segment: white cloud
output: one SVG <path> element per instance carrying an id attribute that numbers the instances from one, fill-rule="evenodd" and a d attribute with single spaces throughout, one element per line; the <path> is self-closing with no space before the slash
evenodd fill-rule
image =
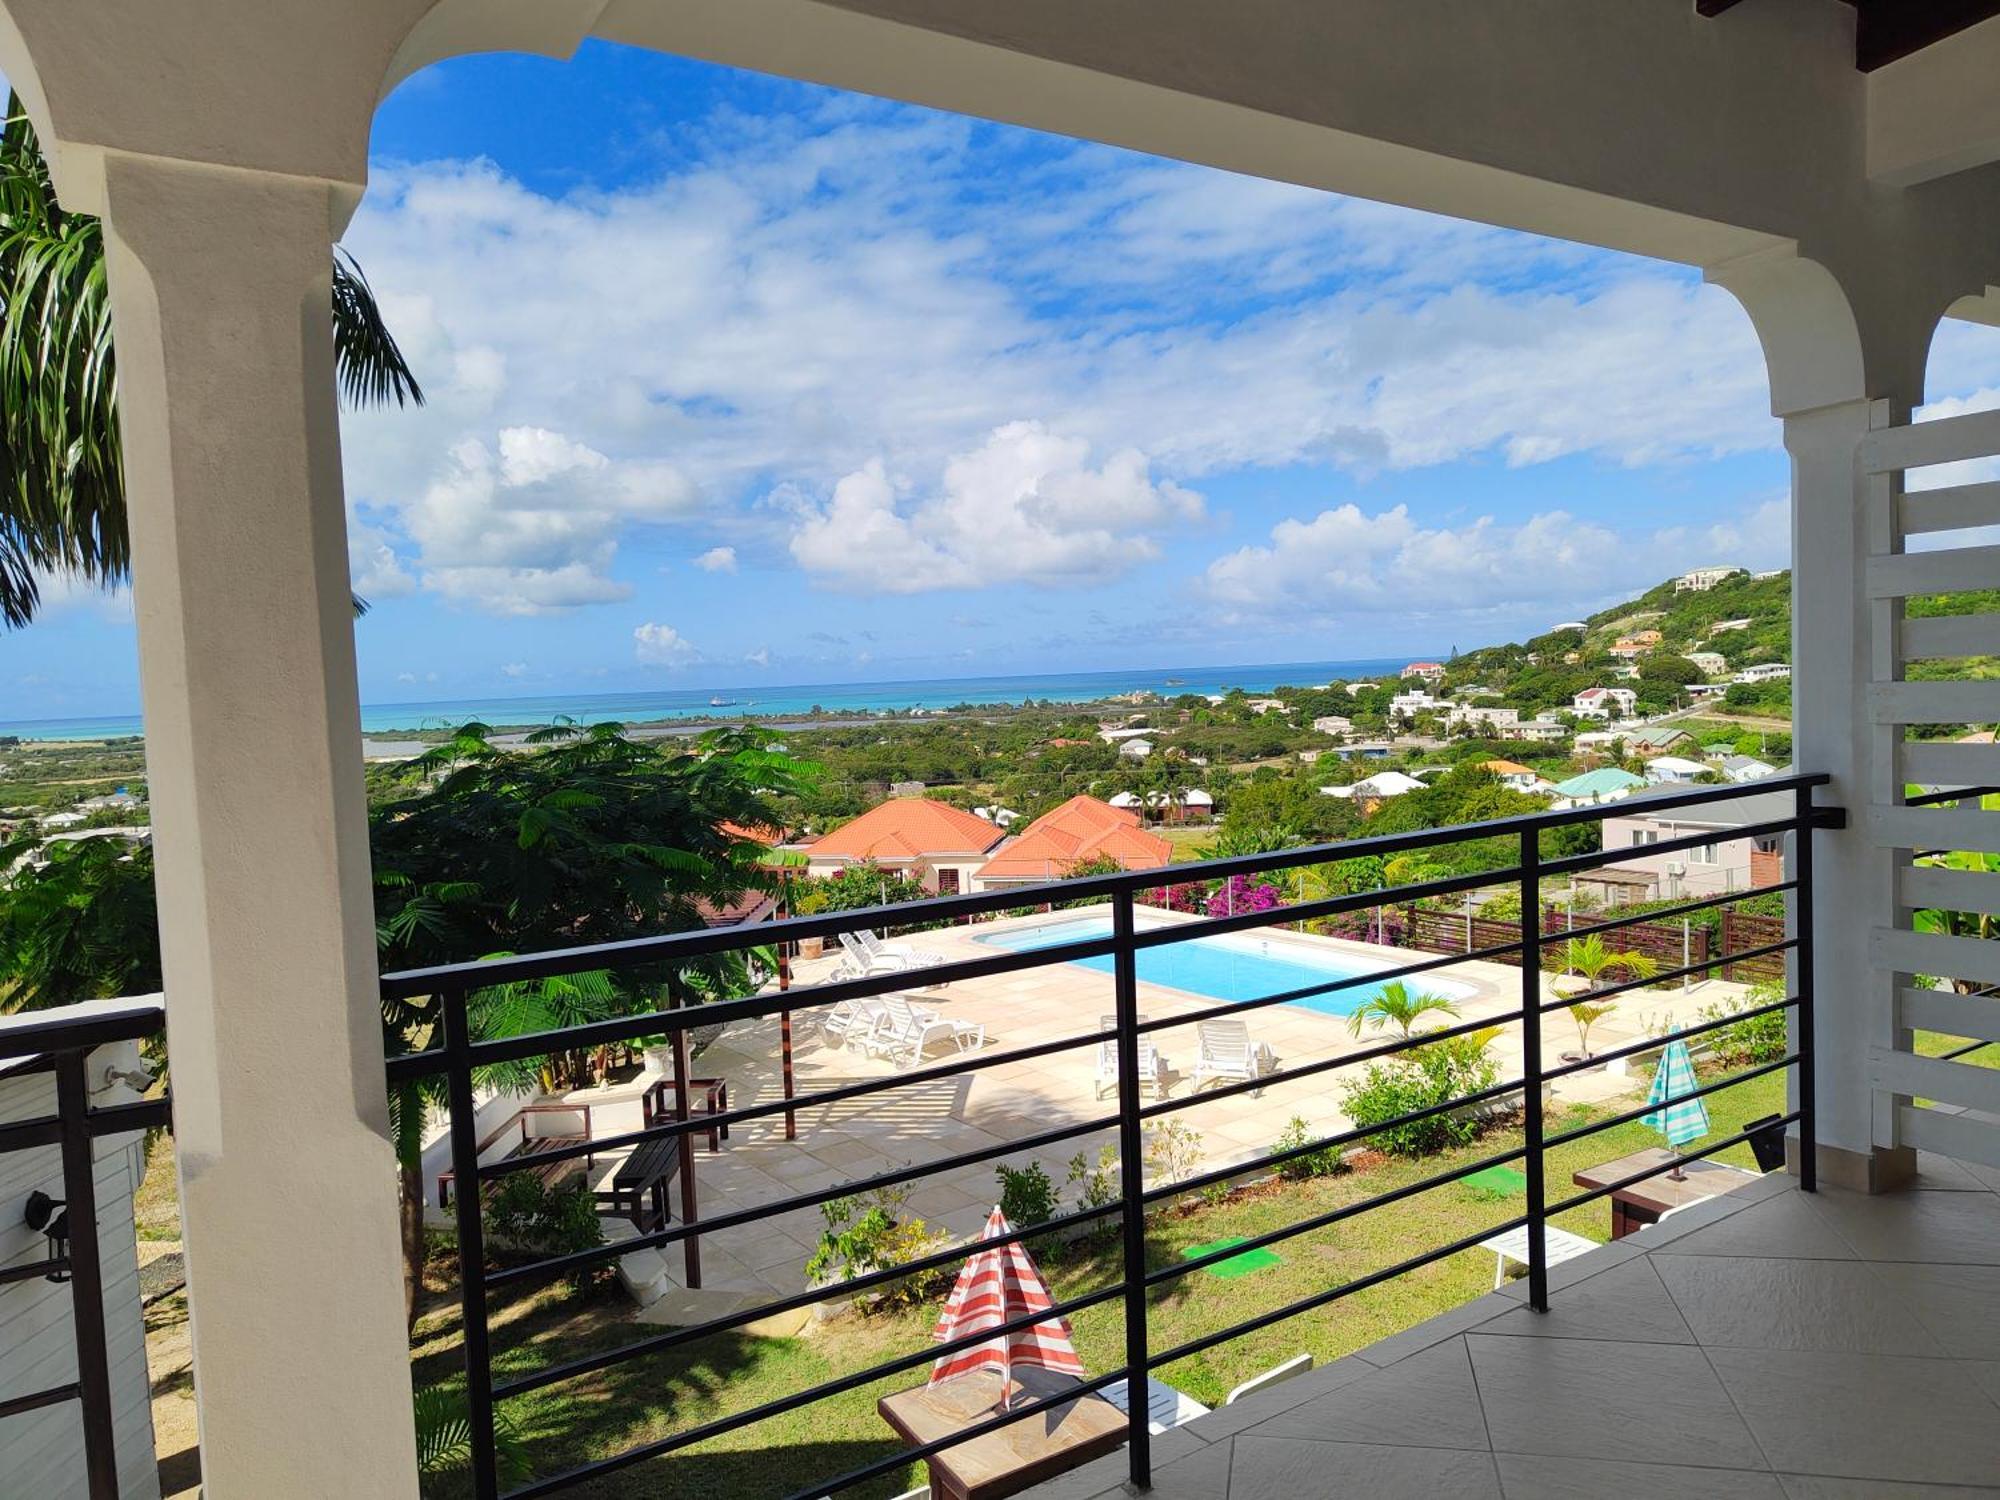
<path id="1" fill-rule="evenodd" d="M 760 668 L 766 668 L 770 665 L 771 655 L 769 647 L 760 647 L 746 654 L 745 661 Z"/>
<path id="2" fill-rule="evenodd" d="M 673 627 L 648 621 L 633 630 L 636 659 L 642 664 L 676 668 L 690 665 L 699 659 L 699 651 Z"/>
<path id="3" fill-rule="evenodd" d="M 409 573 L 385 532 L 351 517 L 348 530 L 350 576 L 353 590 L 371 602 L 388 598 L 407 596 L 416 590 L 417 580 Z"/>
<path id="4" fill-rule="evenodd" d="M 852 556 L 851 540 L 754 501 L 788 485 L 909 556 L 966 587 L 1040 577 L 1099 577 L 1145 552 L 1151 524 L 1094 526 L 1007 501 L 993 559 L 966 539 L 957 493 L 994 478 L 952 476 L 1002 429 L 1028 422 L 1109 455 L 1098 482 L 1135 496 L 1240 467 L 1324 462 L 1360 471 L 1415 468 L 1491 454 L 1519 466 L 1586 452 L 1619 464 L 1650 464 L 1774 447 L 1761 357 L 1748 322 L 1727 295 L 1675 270 L 1393 208 L 1089 148 L 1055 149 L 1028 200 L 992 188 L 1018 174 L 1019 135 L 849 100 L 816 114 L 706 121 L 698 158 L 614 189 L 540 195 L 488 163 L 380 164 L 350 237 L 434 400 L 422 410 L 349 413 L 345 420 L 350 487 L 374 516 L 394 512 L 424 587 L 479 609 L 532 614 L 627 597 L 612 568 L 629 528 L 690 517 L 766 532 L 783 525 L 798 561 L 828 581 L 879 588 L 893 565 Z"/>
<path id="5" fill-rule="evenodd" d="M 704 571 L 720 573 L 733 573 L 737 571 L 737 556 L 734 547 L 718 546 L 703 553 L 694 559 L 694 566 Z"/>
<path id="6" fill-rule="evenodd" d="M 1038 422 L 1014 422 L 996 429 L 979 448 L 952 458 L 944 468 L 942 492 L 905 505 L 880 458 L 841 478 L 824 507 L 805 506 L 789 546 L 799 565 L 830 586 L 875 592 L 908 593 L 1016 582 L 1054 585 L 1102 580 L 1159 554 L 1155 534 L 1203 516 L 1202 497 L 1168 481 L 1153 481 L 1144 455 L 1128 448 L 1093 469 L 1087 440 L 1054 434 Z"/>
<path id="7" fill-rule="evenodd" d="M 521 662 L 512 662 L 503 665 L 500 669 L 502 675 L 510 679 L 519 679 L 525 677 L 529 671 L 528 663 Z"/>
<path id="8" fill-rule="evenodd" d="M 126 583 L 108 585 L 71 572 L 38 572 L 34 574 L 39 601 L 38 615 L 45 616 L 60 612 L 89 610 L 108 623 L 129 625 L 134 619 L 131 587 Z"/>
<path id="9" fill-rule="evenodd" d="M 1394 612 L 1414 619 L 1479 616 L 1516 606 L 1561 605 L 1627 596 L 1684 567 L 1724 561 L 1755 567 L 1782 565 L 1789 550 L 1789 502 L 1778 499 L 1760 503 L 1738 522 L 1628 536 L 1561 511 L 1540 512 L 1515 525 L 1484 517 L 1458 528 L 1423 528 L 1402 505 L 1370 516 L 1351 503 L 1324 510 L 1309 520 L 1287 519 L 1273 527 L 1267 544 L 1246 546 L 1214 560 L 1203 578 L 1204 591 L 1233 620 L 1285 616 L 1319 621 L 1362 612 Z"/>

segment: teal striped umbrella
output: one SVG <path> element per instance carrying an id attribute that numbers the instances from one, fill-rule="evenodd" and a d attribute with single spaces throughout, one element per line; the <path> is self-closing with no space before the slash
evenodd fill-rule
<path id="1" fill-rule="evenodd" d="M 1705 1137 L 1712 1127 L 1702 1097 L 1687 1097 L 1699 1086 L 1685 1041 L 1675 1040 L 1665 1047 L 1654 1075 L 1646 1103 L 1658 1107 L 1641 1117 L 1641 1123 L 1663 1134 L 1671 1147 L 1677 1150 Z M 1684 1175 L 1677 1166 L 1670 1176 L 1679 1181 Z"/>

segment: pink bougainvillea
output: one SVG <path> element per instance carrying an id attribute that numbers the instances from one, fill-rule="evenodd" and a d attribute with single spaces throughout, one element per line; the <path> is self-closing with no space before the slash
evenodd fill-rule
<path id="1" fill-rule="evenodd" d="M 1252 881 L 1250 877 L 1238 875 L 1230 877 L 1226 884 L 1208 897 L 1207 910 L 1210 917 L 1275 910 L 1284 903 L 1277 887 L 1265 881 Z"/>

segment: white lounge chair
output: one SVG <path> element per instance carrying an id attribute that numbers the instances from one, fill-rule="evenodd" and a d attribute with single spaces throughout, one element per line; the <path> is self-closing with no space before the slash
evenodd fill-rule
<path id="1" fill-rule="evenodd" d="M 1232 1405 L 1239 1400 L 1312 1370 L 1314 1366 L 1314 1356 L 1310 1353 L 1304 1353 L 1286 1361 L 1234 1387 L 1226 1396 L 1224 1406 Z"/>
<path id="2" fill-rule="evenodd" d="M 882 967 L 921 967 L 941 964 L 946 961 L 945 956 L 935 950 L 919 949 L 904 943 L 886 943 L 870 929 L 858 929 L 854 935 L 871 961 Z"/>
<path id="3" fill-rule="evenodd" d="M 890 972 L 906 972 L 918 966 L 914 959 L 905 954 L 885 953 L 877 957 L 853 933 L 841 933 L 837 938 L 847 958 L 834 973 L 833 978 L 855 978 Z"/>
<path id="4" fill-rule="evenodd" d="M 838 1046 L 873 1035 L 887 1021 L 889 1012 L 882 998 L 870 996 L 836 1002 L 820 1019 L 821 1032 Z"/>
<path id="5" fill-rule="evenodd" d="M 1191 1089 L 1197 1092 L 1206 1082 L 1223 1080 L 1253 1082 L 1263 1077 L 1275 1064 L 1275 1058 L 1267 1044 L 1253 1043 L 1247 1024 L 1239 1020 L 1219 1019 L 1197 1023 L 1198 1054 Z"/>
<path id="6" fill-rule="evenodd" d="M 1159 1054 L 1149 1034 L 1140 1036 L 1138 1044 L 1139 1087 L 1142 1094 L 1149 1091 L 1163 1098 L 1168 1090 L 1167 1077 L 1169 1069 L 1166 1059 Z M 1097 1057 L 1096 1097 L 1100 1099 L 1118 1088 L 1118 1046 L 1116 1038 L 1107 1038 L 1099 1042 Z M 1100 1016 L 1100 1029 L 1105 1031 L 1115 1030 L 1116 1016 Z M 1142 1025 L 1148 1018 L 1142 1015 L 1137 1019 Z"/>
<path id="7" fill-rule="evenodd" d="M 1150 1432 L 1157 1435 L 1192 1421 L 1209 1413 L 1211 1408 L 1157 1378 L 1148 1376 L 1146 1381 L 1147 1423 Z M 1108 1384 L 1099 1390 L 1103 1399 L 1121 1411 L 1129 1411 L 1126 1381 L 1120 1380 Z"/>
<path id="8" fill-rule="evenodd" d="M 911 1005 L 907 997 L 891 993 L 881 997 L 887 1013 L 882 1023 L 863 1039 L 864 1048 L 872 1055 L 886 1058 L 899 1066 L 908 1066 L 920 1061 L 933 1042 L 941 1038 L 951 1041 L 962 1051 L 974 1049 L 984 1044 L 984 1024 L 960 1022 Z"/>

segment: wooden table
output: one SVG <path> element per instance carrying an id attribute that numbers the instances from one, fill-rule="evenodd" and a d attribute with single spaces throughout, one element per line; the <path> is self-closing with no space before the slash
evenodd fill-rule
<path id="1" fill-rule="evenodd" d="M 1756 1174 L 1731 1166 L 1699 1159 L 1684 1164 L 1685 1179 L 1676 1181 L 1665 1174 L 1676 1153 L 1655 1146 L 1572 1174 L 1576 1186 L 1596 1190 L 1650 1168 L 1660 1173 L 1611 1192 L 1613 1241 L 1657 1222 L 1668 1212 L 1705 1200 L 1755 1179 Z"/>
<path id="2" fill-rule="evenodd" d="M 1126 1414 L 1092 1392 L 938 1452 L 927 1460 L 933 1500 L 999 1500 L 1112 1451 L 1125 1442 L 1129 1429 Z M 983 1371 L 881 1398 L 877 1411 L 898 1436 L 913 1445 L 935 1441 L 998 1415 L 999 1375 Z M 1047 1398 L 1075 1385 L 1075 1380 L 1032 1367 L 1019 1371 L 1012 1388 L 1017 1406 Z"/>
<path id="3" fill-rule="evenodd" d="M 710 1116 L 726 1113 L 729 1107 L 727 1080 L 718 1078 L 690 1078 L 687 1085 L 692 1094 L 689 1111 L 690 1119 L 705 1114 Z M 642 1095 L 642 1125 L 647 1127 L 676 1117 L 676 1105 L 671 1096 L 674 1086 L 672 1079 L 659 1079 Z M 712 1153 L 719 1151 L 720 1141 L 729 1138 L 727 1123 L 708 1127 L 708 1148 Z"/>

